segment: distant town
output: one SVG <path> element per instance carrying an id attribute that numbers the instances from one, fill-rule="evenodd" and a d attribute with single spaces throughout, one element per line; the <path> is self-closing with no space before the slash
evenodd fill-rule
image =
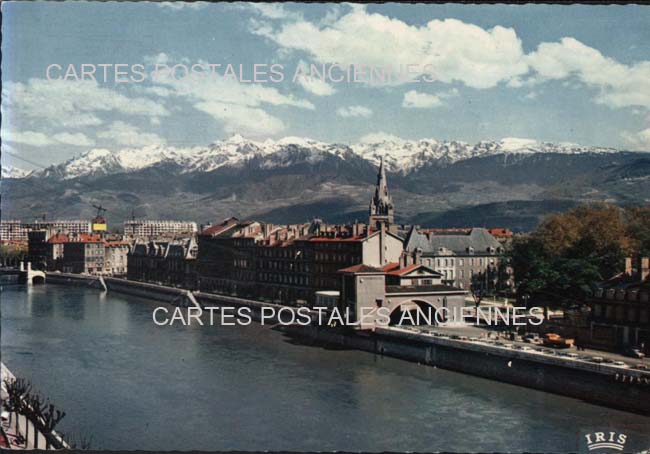
<path id="1" fill-rule="evenodd" d="M 544 292 L 522 291 L 534 278 L 517 286 L 512 251 L 517 236 L 507 228 L 482 228 L 442 229 L 395 224 L 395 208 L 390 193 L 383 160 L 378 171 L 376 187 L 369 204 L 367 221 L 332 225 L 318 218 L 301 224 L 281 225 L 231 217 L 218 222 L 199 226 L 194 221 L 133 219 L 124 221 L 122 233 L 108 233 L 105 209 L 96 204 L 97 214 L 92 220 L 38 220 L 30 223 L 17 220 L 3 220 L 0 225 L 4 267 L 17 266 L 19 262 L 28 262 L 33 270 L 100 276 L 109 276 L 290 306 L 324 306 L 350 309 L 357 315 L 372 308 L 387 307 L 396 318 L 401 312 L 419 309 L 463 308 L 469 300 L 477 305 L 515 302 L 528 306 L 544 303 Z M 648 257 L 625 258 L 625 267 L 597 284 L 579 306 L 549 313 L 543 330 L 586 347 L 629 353 L 635 356 L 650 353 Z M 361 328 L 373 329 L 371 322 Z"/>

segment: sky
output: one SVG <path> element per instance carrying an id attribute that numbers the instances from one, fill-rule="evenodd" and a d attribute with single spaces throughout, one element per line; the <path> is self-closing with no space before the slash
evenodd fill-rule
<path id="1" fill-rule="evenodd" d="M 631 150 L 650 150 L 650 6 L 550 5 L 299 4 L 99 2 L 2 2 L 2 143 L 4 164 L 25 169 L 54 164 L 95 148 L 114 150 L 160 144 L 177 147 L 203 145 L 239 134 L 254 141 L 296 136 L 327 142 L 351 143 L 389 138 L 477 141 L 517 138 L 613 147 Z M 401 67 L 410 69 L 412 80 L 370 80 L 362 68 L 384 69 Z M 216 72 L 184 77 L 183 69 L 210 63 Z M 339 81 L 340 68 L 360 67 L 357 81 Z M 294 77 L 297 68 L 326 70 L 324 77 Z M 284 80 L 269 80 L 271 64 L 280 69 Z M 176 77 L 164 76 L 164 68 L 177 66 Z M 259 70 L 258 83 L 250 82 L 255 64 Z M 227 75 L 228 63 L 236 70 Z"/>

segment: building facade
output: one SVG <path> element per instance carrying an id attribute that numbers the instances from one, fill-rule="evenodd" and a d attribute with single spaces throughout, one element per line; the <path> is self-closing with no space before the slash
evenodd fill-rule
<path id="1" fill-rule="evenodd" d="M 442 274 L 420 263 L 402 267 L 399 263 L 392 263 L 380 268 L 360 264 L 340 270 L 342 277 L 342 286 L 340 306 L 351 318 L 350 322 L 358 324 L 358 329 L 372 329 L 390 324 L 395 325 L 422 324 L 428 325 L 445 324 L 454 325 L 463 323 L 462 309 L 465 305 L 467 291 L 442 284 Z"/>
<path id="2" fill-rule="evenodd" d="M 160 283 L 158 284 L 178 286 L 194 290 L 196 283 L 195 265 L 197 254 L 197 244 L 194 237 L 169 241 L 136 242 L 127 256 L 127 278 L 133 280 Z"/>
<path id="3" fill-rule="evenodd" d="M 488 290 L 496 292 L 505 291 L 513 286 L 511 271 L 504 257 L 504 246 L 484 228 L 461 229 L 450 231 L 420 229 L 413 227 L 407 236 L 405 243 L 405 250 L 410 253 L 418 253 L 421 263 L 437 271 L 442 272 L 444 283 L 464 289 L 469 289 L 478 286 L 483 286 Z"/>
<path id="4" fill-rule="evenodd" d="M 369 210 L 369 219 L 372 225 L 357 223 L 346 225 L 329 225 L 318 219 L 306 224 L 282 225 L 267 224 L 231 218 L 203 230 L 198 236 L 197 283 L 201 290 L 287 304 L 313 304 L 318 291 L 341 291 L 340 269 L 357 264 L 380 267 L 399 260 L 403 250 L 403 239 L 393 232 L 394 209 L 388 190 L 383 164 L 379 169 L 377 186 Z"/>
<path id="5" fill-rule="evenodd" d="M 69 273 L 88 274 L 98 275 L 104 273 L 105 247 L 104 242 L 100 235 L 86 234 L 71 236 L 67 241 L 63 243 L 63 254 L 58 261 L 61 271 Z"/>
<path id="6" fill-rule="evenodd" d="M 0 242 L 4 244 L 4 243 L 15 242 L 27 242 L 29 229 L 21 221 L 17 220 L 0 220 Z"/>
<path id="7" fill-rule="evenodd" d="M 640 257 L 635 260 L 630 258 L 626 259 L 625 272 L 601 284 L 594 296 L 586 301 L 589 308 L 589 315 L 588 325 L 589 333 L 582 343 L 596 348 L 616 351 L 628 348 L 636 348 L 641 349 L 650 356 L 650 257 Z"/>
<path id="8" fill-rule="evenodd" d="M 57 220 L 47 221 L 43 220 L 39 221 L 38 220 L 32 223 L 23 224 L 30 230 L 39 230 L 46 229 L 58 233 L 81 234 L 91 233 L 92 229 L 91 222 L 86 220 Z"/>
<path id="9" fill-rule="evenodd" d="M 114 276 L 126 276 L 128 267 L 128 254 L 130 250 L 130 243 L 123 241 L 105 241 L 105 253 L 103 274 Z"/>
<path id="10" fill-rule="evenodd" d="M 147 239 L 151 240 L 159 238 L 172 238 L 178 236 L 191 236 L 196 234 L 198 230 L 197 223 L 189 221 L 167 220 L 129 220 L 124 222 L 124 234 L 127 238 L 136 239 Z"/>
<path id="11" fill-rule="evenodd" d="M 82 220 L 69 220 L 35 221 L 31 223 L 23 222 L 19 220 L 0 220 L 0 243 L 17 242 L 28 242 L 28 235 L 30 231 L 47 230 L 53 233 L 70 233 L 74 234 L 87 233 L 91 233 L 91 222 Z"/>

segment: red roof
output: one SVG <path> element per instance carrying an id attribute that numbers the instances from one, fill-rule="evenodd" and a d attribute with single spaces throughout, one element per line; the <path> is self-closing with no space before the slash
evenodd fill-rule
<path id="1" fill-rule="evenodd" d="M 358 236 L 340 237 L 330 237 L 324 236 L 322 237 L 313 237 L 308 240 L 311 242 L 355 242 L 362 241 L 366 239 L 366 237 Z"/>
<path id="2" fill-rule="evenodd" d="M 201 233 L 201 235 L 216 235 L 222 232 L 235 225 L 239 222 L 236 218 L 230 218 L 219 224 L 211 226 L 205 229 Z"/>
<path id="3" fill-rule="evenodd" d="M 396 269 L 399 268 L 400 264 L 397 262 L 392 262 L 387 264 L 382 267 L 382 270 L 388 272 Z"/>
<path id="4" fill-rule="evenodd" d="M 103 242 L 101 235 L 97 234 L 83 234 L 83 233 L 72 237 L 67 241 L 74 243 L 99 243 Z"/>
<path id="5" fill-rule="evenodd" d="M 338 272 L 345 273 L 359 273 L 378 272 L 382 272 L 381 268 L 377 268 L 362 264 L 358 264 L 342 269 L 338 270 Z"/>
<path id="6" fill-rule="evenodd" d="M 491 228 L 493 229 L 488 229 L 488 232 L 492 235 L 498 237 L 505 237 L 509 238 L 513 236 L 513 232 L 509 229 L 505 228 Z"/>
<path id="7" fill-rule="evenodd" d="M 394 275 L 402 275 L 414 270 L 422 266 L 423 265 L 417 264 L 412 264 L 414 265 L 410 265 L 403 268 L 393 269 L 394 270 L 388 272 L 387 274 Z"/>
<path id="8" fill-rule="evenodd" d="M 48 239 L 48 243 L 54 244 L 58 244 L 70 242 L 67 234 L 57 234 L 52 236 Z"/>

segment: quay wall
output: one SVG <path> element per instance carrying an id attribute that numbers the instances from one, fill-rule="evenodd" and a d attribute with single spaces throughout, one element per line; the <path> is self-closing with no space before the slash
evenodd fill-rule
<path id="1" fill-rule="evenodd" d="M 650 416 L 650 372 L 617 368 L 608 365 L 587 363 L 561 358 L 448 339 L 442 339 L 392 327 L 378 329 L 373 333 L 345 333 L 314 326 L 306 327 L 286 327 L 289 333 L 333 344 L 366 351 L 374 354 L 398 358 L 512 384 L 579 399 L 596 404 Z"/>
<path id="2" fill-rule="evenodd" d="M 187 306 L 192 305 L 192 301 L 188 297 L 188 290 L 149 283 L 133 281 L 119 278 L 109 277 L 102 277 L 108 290 L 145 298 L 150 298 L 179 306 Z M 95 276 L 66 273 L 49 273 L 45 276 L 48 283 L 73 285 L 96 288 L 103 290 L 103 286 L 99 276 Z"/>
<path id="3" fill-rule="evenodd" d="M 58 284 L 62 284 L 95 288 L 101 288 L 101 284 L 98 277 L 85 275 L 66 273 L 58 273 L 46 272 L 46 282 Z"/>
<path id="4" fill-rule="evenodd" d="M 316 325 L 303 326 L 281 326 L 281 330 L 286 334 L 319 343 L 327 343 L 377 354 L 402 359 L 575 398 L 605 406 L 650 416 L 650 372 L 620 368 L 604 364 L 595 364 L 531 352 L 510 349 L 458 340 L 439 338 L 409 330 L 394 327 L 378 328 L 374 332 L 358 331 L 343 327 L 334 329 Z M 146 283 L 114 278 L 104 278 L 109 291 L 115 291 L 185 306 L 191 304 L 187 299 L 187 290 Z M 264 307 L 289 310 L 287 306 L 201 292 L 190 292 L 200 306 L 220 306 L 250 307 L 253 320 L 259 321 Z M 48 272 L 48 282 L 88 285 L 88 280 L 99 280 L 93 277 L 60 274 L 53 280 Z"/>

